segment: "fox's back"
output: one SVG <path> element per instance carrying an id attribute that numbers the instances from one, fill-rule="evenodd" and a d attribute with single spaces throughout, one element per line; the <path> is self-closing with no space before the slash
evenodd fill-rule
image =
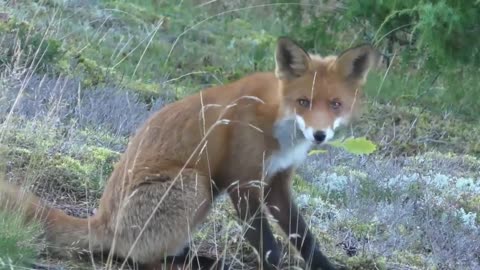
<path id="1" fill-rule="evenodd" d="M 215 173 L 230 153 L 234 131 L 238 133 L 249 126 L 261 126 L 258 128 L 267 128 L 273 124 L 276 112 L 276 104 L 281 96 L 278 92 L 277 81 L 273 73 L 256 73 L 225 85 L 212 87 L 173 103 L 167 105 L 152 115 L 136 132 L 122 158 L 117 166 L 126 166 L 133 169 L 133 173 L 143 167 L 176 165 L 177 166 L 195 167 L 200 170 Z"/>

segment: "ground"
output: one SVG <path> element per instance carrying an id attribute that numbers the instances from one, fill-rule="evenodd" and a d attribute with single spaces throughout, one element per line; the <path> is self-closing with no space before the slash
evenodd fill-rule
<path id="1" fill-rule="evenodd" d="M 54 206 L 72 215 L 85 217 L 92 214 L 107 178 L 132 133 L 147 116 L 164 105 L 207 86 L 231 81 L 255 70 L 273 69 L 273 46 L 277 36 L 289 33 L 282 18 L 266 1 L 219 3 L 189 1 L 173 4 L 166 1 L 41 1 L 0 1 L 0 151 L 6 180 L 25 186 Z M 327 255 L 353 269 L 480 269 L 480 134 L 477 110 L 462 105 L 466 100 L 478 98 L 466 94 L 477 79 L 459 80 L 457 85 L 418 64 L 412 65 L 406 57 L 398 56 L 389 68 L 382 68 L 371 75 L 366 90 L 367 101 L 365 113 L 353 126 L 343 129 L 339 136 L 366 137 L 377 145 L 377 151 L 370 155 L 354 155 L 341 149 L 326 147 L 327 152 L 311 155 L 297 171 L 294 186 L 296 200 Z M 222 198 L 194 238 L 196 252 L 208 254 L 225 251 L 223 257 L 237 269 L 255 269 L 256 255 L 242 237 L 243 226 L 236 221 L 234 211 L 227 198 Z M 35 225 L 16 230 L 22 224 L 5 213 L 0 213 L 0 254 L 0 269 L 20 268 L 33 261 L 76 269 L 93 269 L 91 260 L 60 259 L 44 254 L 39 230 Z M 326 54 L 338 52 L 359 40 L 350 27 L 338 28 L 320 34 L 310 49 Z M 302 266 L 298 255 L 286 246 L 282 233 L 276 228 L 276 235 L 285 248 L 284 266 Z M 314 10 L 323 15 L 343 7 L 339 0 Z M 95 261 L 97 269 L 102 266 L 102 261 Z"/>

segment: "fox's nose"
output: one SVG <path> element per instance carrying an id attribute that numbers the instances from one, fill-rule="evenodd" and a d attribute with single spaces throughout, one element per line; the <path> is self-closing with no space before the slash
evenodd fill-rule
<path id="1" fill-rule="evenodd" d="M 326 136 L 325 132 L 323 131 L 316 131 L 313 135 L 316 142 L 319 143 L 323 142 L 325 140 Z"/>

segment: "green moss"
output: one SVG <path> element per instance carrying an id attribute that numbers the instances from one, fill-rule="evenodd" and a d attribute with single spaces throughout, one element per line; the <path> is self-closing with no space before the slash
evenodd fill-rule
<path id="1" fill-rule="evenodd" d="M 476 221 L 477 225 L 480 225 L 480 195 L 468 196 L 464 195 L 466 196 L 462 196 L 457 202 L 460 209 L 461 206 L 465 211 L 466 213 L 471 212 L 476 214 Z"/>
<path id="2" fill-rule="evenodd" d="M 427 269 L 432 270 L 437 269 L 436 267 L 427 261 L 426 262 L 426 258 L 423 255 L 418 253 L 414 254 L 408 251 L 398 251 L 393 254 L 392 259 L 398 263 L 412 267 L 417 267 L 420 269 Z"/>
<path id="3" fill-rule="evenodd" d="M 293 185 L 294 191 L 300 194 L 307 194 L 313 197 L 322 197 L 323 193 L 320 189 L 319 189 L 313 184 L 303 179 L 300 175 L 296 174 L 294 177 L 293 181 Z"/>
<path id="4" fill-rule="evenodd" d="M 88 138 L 86 146 L 79 147 L 71 146 L 70 154 L 62 154 L 54 150 L 52 156 L 52 150 L 59 146 L 57 140 L 61 140 L 60 135 L 56 133 L 62 130 L 54 130 L 47 128 L 48 123 L 44 123 L 32 121 L 29 121 L 22 124 L 24 128 L 16 129 L 16 133 L 6 133 L 4 143 L 6 143 L 6 149 L 5 156 L 15 173 L 26 174 L 27 180 L 33 180 L 35 184 L 50 187 L 55 190 L 60 189 L 67 192 L 71 192 L 76 195 L 83 197 L 87 187 L 94 196 L 99 195 L 107 178 L 113 170 L 113 166 L 120 154 L 106 148 L 94 146 L 100 142 L 124 145 L 126 138 L 118 138 L 106 133 L 101 133 L 88 130 L 82 130 L 78 132 Z"/>
<path id="5" fill-rule="evenodd" d="M 34 30 L 34 26 L 31 24 L 25 21 L 20 21 L 13 17 L 14 18 L 11 18 L 7 21 L 0 21 L 0 30 L 3 34 L 7 35 L 8 34 L 17 34 L 23 38 L 25 38 L 28 34 L 30 32 Z"/>
<path id="6" fill-rule="evenodd" d="M 57 138 L 57 132 L 51 128 L 48 122 L 35 121 L 23 122 L 23 120 L 19 118 L 11 117 L 9 123 L 9 128 L 4 130 L 4 137 L 2 143 L 6 145 L 14 145 L 17 147 L 30 150 L 37 149 L 40 151 L 43 151 L 54 146 Z M 20 128 L 10 128 L 16 126 L 22 127 Z"/>
<path id="7" fill-rule="evenodd" d="M 106 145 L 113 145 L 117 147 L 127 145 L 129 138 L 127 137 L 115 136 L 111 133 L 107 131 L 100 129 L 86 128 L 77 131 L 77 134 L 81 140 L 85 142 L 86 145 L 99 145 L 97 144 Z M 80 148 L 78 151 L 82 151 Z"/>
<path id="8" fill-rule="evenodd" d="M 113 170 L 114 164 L 119 157 L 119 153 L 100 147 L 94 147 L 90 146 L 83 151 L 81 157 L 75 158 L 63 155 L 56 155 L 49 160 L 45 160 L 36 183 L 43 184 L 48 184 L 50 186 L 60 188 L 65 191 L 73 193 L 78 196 L 82 197 L 86 190 L 89 190 L 90 195 L 96 196 L 100 194 L 103 189 L 106 180 Z"/>
<path id="9" fill-rule="evenodd" d="M 477 121 L 464 121 L 457 118 L 449 117 L 445 117 L 421 109 L 417 107 L 412 107 L 375 104 L 369 104 L 362 118 L 354 127 L 355 133 L 363 135 L 377 143 L 379 149 L 378 153 L 383 154 L 396 156 L 401 155 L 414 155 L 432 149 L 436 149 L 441 152 L 449 152 L 465 154 L 469 154 L 473 156 L 480 156 L 480 126 Z"/>
<path id="10" fill-rule="evenodd" d="M 344 258 L 342 261 L 346 264 L 347 268 L 351 270 L 370 270 L 374 269 L 379 270 L 386 270 L 387 268 L 387 261 L 385 257 L 373 257 L 366 255 L 359 255 L 361 256 L 356 256 Z"/>
<path id="11" fill-rule="evenodd" d="M 88 174 L 95 178 L 93 179 L 98 179 L 100 187 L 104 188 L 103 187 L 105 181 L 112 172 L 113 171 L 115 162 L 119 159 L 120 153 L 111 150 L 106 148 L 100 147 L 89 147 L 85 153 L 85 161 L 93 166 L 92 170 Z"/>
<path id="12" fill-rule="evenodd" d="M 310 229 L 321 244 L 323 246 L 330 247 L 327 249 L 329 249 L 333 250 L 338 243 L 338 241 L 333 234 L 325 230 L 320 229 L 315 227 L 311 227 Z"/>
<path id="13" fill-rule="evenodd" d="M 92 164 L 82 164 L 80 161 L 67 156 L 57 155 L 47 160 L 44 160 L 44 164 L 42 164 L 42 169 L 38 168 L 39 172 L 36 181 L 37 185 L 46 185 L 50 188 L 46 190 L 61 190 L 73 194 L 84 194 L 86 189 L 98 189 L 98 184 L 93 181 L 90 181 L 89 177 L 89 173 L 92 169 Z"/>
<path id="14" fill-rule="evenodd" d="M 155 83 L 150 83 L 144 82 L 141 80 L 136 80 L 134 81 L 127 81 L 125 84 L 127 88 L 136 91 L 145 102 L 150 103 L 152 99 L 158 97 L 162 93 L 159 85 Z"/>
<path id="15" fill-rule="evenodd" d="M 150 103 L 152 99 L 162 95 L 158 83 L 148 82 L 148 74 L 141 72 L 144 77 L 141 81 L 137 76 L 134 77 L 128 74 L 133 74 L 136 64 L 135 60 L 130 59 L 123 61 L 119 67 L 112 68 L 106 60 L 112 56 L 107 54 L 110 47 L 106 45 L 100 47 L 96 50 L 86 50 L 79 54 L 74 52 L 73 47 L 69 54 L 72 59 L 77 60 L 69 63 L 59 61 L 57 64 L 58 69 L 72 77 L 78 78 L 82 81 L 82 86 L 86 88 L 105 85 L 111 82 L 120 82 L 125 86 L 121 89 L 128 89 L 136 91 L 146 103 Z M 145 59 L 152 59 L 152 56 L 146 56 Z"/>
<path id="16" fill-rule="evenodd" d="M 119 153 L 103 147 L 89 147 L 87 151 L 91 153 L 92 161 L 97 162 L 105 162 L 110 161 L 118 157 Z"/>
<path id="17" fill-rule="evenodd" d="M 16 167 L 16 168 L 20 167 L 24 167 L 29 161 L 32 155 L 32 151 L 31 150 L 19 147 L 10 147 L 12 148 L 7 148 L 5 155 L 8 159 L 12 167 Z"/>
<path id="18" fill-rule="evenodd" d="M 82 55 L 78 57 L 78 61 L 76 66 L 72 68 L 74 73 L 71 75 L 77 76 L 82 79 L 84 87 L 90 87 L 100 85 L 106 81 L 107 76 L 114 75 L 112 71 L 100 65 L 94 60 Z"/>
<path id="19" fill-rule="evenodd" d="M 364 198 L 368 199 L 372 199 L 378 202 L 380 201 L 384 201 L 391 202 L 398 194 L 395 193 L 395 191 L 389 188 L 386 188 L 379 186 L 377 181 L 369 178 L 360 178 L 359 180 L 360 184 L 359 195 Z"/>
<path id="20" fill-rule="evenodd" d="M 380 233 L 382 228 L 381 227 L 379 223 L 374 221 L 366 223 L 359 221 L 360 220 L 351 219 L 340 225 L 341 228 L 344 229 L 350 230 L 357 239 L 369 239 L 374 236 L 379 234 L 379 231 Z"/>

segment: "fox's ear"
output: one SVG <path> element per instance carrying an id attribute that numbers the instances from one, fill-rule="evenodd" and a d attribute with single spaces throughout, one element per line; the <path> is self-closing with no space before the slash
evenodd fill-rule
<path id="1" fill-rule="evenodd" d="M 310 62 L 310 58 L 307 52 L 300 46 L 295 42 L 288 38 L 284 37 L 280 37 L 277 42 L 276 53 L 275 52 L 276 68 L 275 73 L 278 79 L 283 80 L 290 80 L 301 76 L 307 72 L 309 68 Z"/>
<path id="2" fill-rule="evenodd" d="M 365 81 L 367 76 L 370 69 L 378 64 L 380 57 L 380 53 L 369 44 L 364 44 L 347 50 L 343 52 L 338 56 L 335 64 L 338 71 L 342 77 L 348 80 L 352 80 L 358 82 L 362 85 Z"/>

